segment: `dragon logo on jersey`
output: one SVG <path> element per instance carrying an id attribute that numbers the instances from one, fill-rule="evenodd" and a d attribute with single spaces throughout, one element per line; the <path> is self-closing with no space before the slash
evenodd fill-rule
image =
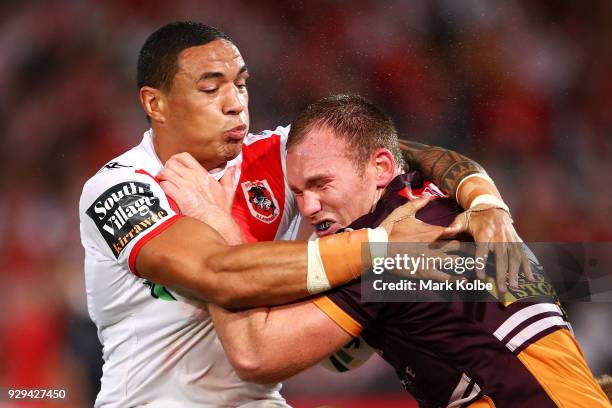
<path id="1" fill-rule="evenodd" d="M 155 197 L 148 184 L 137 182 L 124 182 L 110 188 L 100 195 L 88 209 L 87 213 L 94 222 L 116 258 L 133 239 L 168 215 L 167 211 L 161 208 L 159 198 Z"/>
<path id="2" fill-rule="evenodd" d="M 253 216 L 264 223 L 272 223 L 278 216 L 280 212 L 278 203 L 266 179 L 254 181 L 255 182 L 247 181 L 241 183 L 241 186 L 250 211 Z"/>

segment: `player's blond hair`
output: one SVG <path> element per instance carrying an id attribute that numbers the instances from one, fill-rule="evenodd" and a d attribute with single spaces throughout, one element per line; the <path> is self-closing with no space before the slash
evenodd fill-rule
<path id="1" fill-rule="evenodd" d="M 612 378 L 610 375 L 604 374 L 597 378 L 597 381 L 606 395 L 607 395 L 608 399 L 612 402 Z"/>

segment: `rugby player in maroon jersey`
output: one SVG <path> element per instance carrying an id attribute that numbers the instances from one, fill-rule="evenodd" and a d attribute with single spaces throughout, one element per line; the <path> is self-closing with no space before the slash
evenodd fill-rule
<path id="1" fill-rule="evenodd" d="M 571 332 L 571 326 L 553 298 L 544 293 L 507 304 L 496 302 L 413 302 L 407 303 L 361 302 L 361 283 L 356 280 L 314 299 L 284 306 L 230 312 L 216 306 L 210 308 L 216 328 L 227 354 L 239 375 L 245 380 L 266 383 L 284 380 L 330 355 L 353 337 L 360 335 L 396 370 L 402 383 L 423 407 L 451 406 L 496 407 L 610 407 L 609 402 L 595 381 Z M 296 195 L 300 211 L 317 229 L 318 236 L 328 235 L 348 227 L 354 229 L 377 226 L 398 207 L 427 190 L 435 195 L 438 190 L 415 172 L 403 173 L 397 166 L 397 152 L 394 147 L 395 130 L 388 135 L 391 142 L 370 148 L 364 140 L 375 135 L 375 128 L 393 129 L 390 120 L 373 105 L 357 96 L 337 96 L 324 99 L 312 105 L 295 121 L 288 142 L 288 164 L 289 182 Z M 454 201 L 440 196 L 431 201 L 420 198 L 415 205 L 422 207 L 416 216 L 421 221 L 440 226 L 448 225 L 463 211 Z M 367 160 L 357 156 L 366 146 Z"/>

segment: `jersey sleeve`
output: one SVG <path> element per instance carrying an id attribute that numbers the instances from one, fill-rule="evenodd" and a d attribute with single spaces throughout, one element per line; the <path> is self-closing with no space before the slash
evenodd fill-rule
<path id="1" fill-rule="evenodd" d="M 319 297 L 314 300 L 314 304 L 333 320 L 349 334 L 353 336 L 358 336 L 362 330 L 372 323 L 377 317 L 383 304 L 381 302 L 371 303 L 361 303 L 361 282 L 357 280 L 334 289 Z"/>
<path id="2" fill-rule="evenodd" d="M 145 171 L 131 168 L 104 171 L 97 174 L 85 184 L 79 206 L 80 218 L 84 245 L 92 246 L 90 249 L 107 259 L 117 262 L 140 277 L 135 268 L 135 260 L 140 249 L 150 240 L 169 227 L 181 217 L 176 203 L 164 193 L 156 179 Z"/>

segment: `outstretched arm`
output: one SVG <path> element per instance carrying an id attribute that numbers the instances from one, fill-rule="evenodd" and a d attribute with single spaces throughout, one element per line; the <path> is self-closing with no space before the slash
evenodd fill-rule
<path id="1" fill-rule="evenodd" d="M 136 259 L 136 269 L 141 276 L 154 282 L 201 299 L 211 301 L 229 307 L 249 307 L 284 303 L 308 296 L 307 283 L 307 248 L 305 242 L 265 242 L 249 245 L 230 246 L 219 233 L 209 226 L 193 218 L 184 217 L 142 247 Z M 352 277 L 349 273 L 339 280 L 349 281 Z"/>
<path id="2" fill-rule="evenodd" d="M 336 351 L 349 341 L 355 334 L 350 334 L 345 331 L 323 312 L 311 301 L 270 308 L 260 308 L 237 312 L 231 312 L 214 305 L 208 306 L 219 337 L 230 362 L 242 380 L 260 383 L 272 383 L 282 381 L 315 364 Z"/>
<path id="3" fill-rule="evenodd" d="M 168 195 L 174 197 L 185 213 L 185 204 L 194 208 L 188 213 L 202 219 L 184 217 L 144 244 L 136 258 L 136 270 L 141 276 L 154 282 L 230 308 L 240 308 L 282 304 L 324 291 L 347 282 L 359 276 L 369 265 L 362 265 L 362 244 L 369 242 L 432 242 L 450 229 L 420 223 L 412 217 L 373 230 L 366 229 L 336 234 L 309 242 L 262 242 L 253 244 L 230 246 L 240 243 L 240 234 L 223 199 L 225 192 L 232 190 L 215 181 L 190 155 L 182 154 L 171 158 L 159 176 L 162 187 Z M 414 200 L 409 211 L 412 215 L 426 204 L 427 200 Z M 411 227 L 418 223 L 418 228 Z"/>

